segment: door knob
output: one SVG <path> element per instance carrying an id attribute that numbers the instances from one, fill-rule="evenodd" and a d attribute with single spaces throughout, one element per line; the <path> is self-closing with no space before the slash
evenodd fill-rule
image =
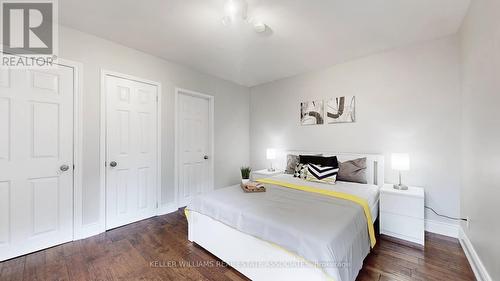
<path id="1" fill-rule="evenodd" d="M 206 160 L 209 158 L 206 154 L 204 157 L 205 161 Z"/>
<path id="2" fill-rule="evenodd" d="M 69 166 L 65 164 L 60 166 L 60 170 L 64 172 L 69 170 Z"/>
<path id="3" fill-rule="evenodd" d="M 111 161 L 110 164 L 111 167 L 116 167 L 117 166 L 117 162 L 113 161 Z"/>

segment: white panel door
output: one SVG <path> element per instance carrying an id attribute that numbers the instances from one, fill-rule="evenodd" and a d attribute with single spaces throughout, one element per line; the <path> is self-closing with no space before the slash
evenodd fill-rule
<path id="1" fill-rule="evenodd" d="M 61 65 L 58 69 L 48 70 L 0 70 L 0 261 L 73 240 L 73 82 L 73 69 Z"/>
<path id="2" fill-rule="evenodd" d="M 194 195 L 209 191 L 212 187 L 210 170 L 211 161 L 209 161 L 211 149 L 210 138 L 210 100 L 207 98 L 196 96 L 181 92 L 179 92 L 178 101 L 178 153 L 179 157 L 178 162 L 178 200 L 179 206 L 186 206 Z"/>
<path id="3" fill-rule="evenodd" d="M 157 160 L 159 156 L 157 152 L 157 86 L 107 75 L 106 80 L 107 97 L 106 146 L 107 150 L 106 183 L 106 228 L 109 229 L 117 227 L 156 215 L 157 203 Z"/>

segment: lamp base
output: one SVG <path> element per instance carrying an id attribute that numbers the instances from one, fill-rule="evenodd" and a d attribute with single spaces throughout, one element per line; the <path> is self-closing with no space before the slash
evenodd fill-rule
<path id="1" fill-rule="evenodd" d="M 401 190 L 408 190 L 408 186 L 401 184 L 394 184 L 393 187 L 394 189 Z"/>

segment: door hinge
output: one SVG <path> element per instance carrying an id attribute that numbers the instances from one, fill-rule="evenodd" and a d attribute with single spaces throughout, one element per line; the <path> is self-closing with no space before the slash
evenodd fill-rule
<path id="1" fill-rule="evenodd" d="M 156 203 L 156 209 L 160 208 L 159 207 L 159 203 L 157 201 Z"/>
<path id="2" fill-rule="evenodd" d="M 75 170 L 75 165 L 73 163 L 73 170 Z"/>

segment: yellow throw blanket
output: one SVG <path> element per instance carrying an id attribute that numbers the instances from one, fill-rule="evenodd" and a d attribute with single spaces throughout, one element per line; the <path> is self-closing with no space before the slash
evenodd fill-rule
<path id="1" fill-rule="evenodd" d="M 370 209 L 368 204 L 366 200 L 357 196 L 350 194 L 334 191 L 317 188 L 309 186 L 305 186 L 284 182 L 274 180 L 270 179 L 259 179 L 258 182 L 263 183 L 271 184 L 275 185 L 289 188 L 323 195 L 351 201 L 363 207 L 364 213 L 366 217 L 371 246 L 372 248 L 375 246 L 376 242 L 374 227 L 372 223 L 372 217 Z"/>

